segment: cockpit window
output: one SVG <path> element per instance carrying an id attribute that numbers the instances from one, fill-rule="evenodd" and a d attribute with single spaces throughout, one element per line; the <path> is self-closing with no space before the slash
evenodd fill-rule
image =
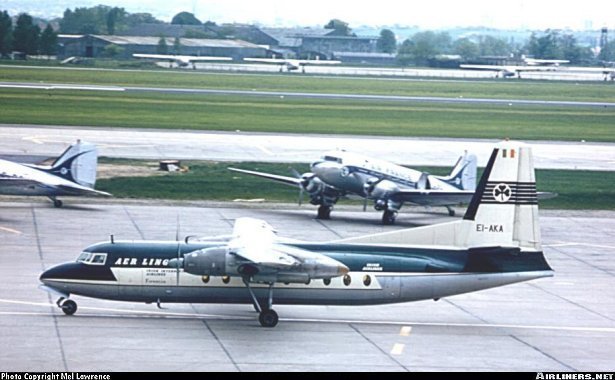
<path id="1" fill-rule="evenodd" d="M 80 262 L 85 264 L 94 265 L 104 265 L 106 261 L 107 255 L 107 253 L 100 253 L 82 252 L 77 259 L 77 262 Z"/>
<path id="2" fill-rule="evenodd" d="M 105 253 L 95 253 L 92 258 L 91 260 L 91 264 L 98 265 L 104 265 L 106 261 L 107 254 Z"/>
<path id="3" fill-rule="evenodd" d="M 342 162 L 341 158 L 336 157 L 327 155 L 326 155 L 322 158 L 326 161 L 336 162 L 341 164 Z"/>

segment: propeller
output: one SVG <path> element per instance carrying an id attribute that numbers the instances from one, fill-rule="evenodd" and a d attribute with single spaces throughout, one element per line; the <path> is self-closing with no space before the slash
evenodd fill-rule
<path id="1" fill-rule="evenodd" d="M 302 181 L 299 185 L 298 205 L 301 206 L 302 204 L 304 193 L 304 182 Z M 289 169 L 291 173 L 294 177 L 298 179 L 302 179 L 302 177 L 300 173 L 295 169 L 291 167 L 289 167 Z"/>

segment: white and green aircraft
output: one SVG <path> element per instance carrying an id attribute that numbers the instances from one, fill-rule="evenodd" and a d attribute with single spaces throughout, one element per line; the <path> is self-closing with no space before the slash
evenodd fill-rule
<path id="1" fill-rule="evenodd" d="M 475 190 L 477 168 L 475 155 L 466 153 L 460 157 L 448 176 L 437 176 L 411 169 L 382 160 L 339 150 L 325 153 L 320 160 L 312 163 L 310 172 L 290 177 L 235 168 L 229 168 L 229 170 L 264 178 L 295 187 L 299 187 L 301 199 L 304 192 L 308 193 L 311 204 L 319 206 L 317 215 L 318 219 L 329 219 L 332 208 L 341 197 L 356 196 L 364 199 L 364 211 L 369 200 L 373 201 L 375 210 L 383 211 L 382 222 L 386 225 L 394 224 L 398 212 L 404 203 L 409 203 L 422 206 L 442 206 L 447 208 L 449 215 L 454 216 L 453 206 L 469 202 Z"/>
<path id="2" fill-rule="evenodd" d="M 29 164 L 21 164 L 5 160 L 0 160 L 0 195 L 46 196 L 53 201 L 54 207 L 61 207 L 63 203 L 56 197 L 61 196 L 72 196 L 95 195 L 110 196 L 111 194 L 94 189 L 97 169 L 97 150 L 95 145 L 86 142 L 79 141 L 72 145 L 49 166 Z"/>
<path id="3" fill-rule="evenodd" d="M 326 242 L 304 242 L 279 238 L 270 225 L 261 220 L 242 218 L 236 220 L 232 235 L 207 239 L 178 241 L 114 241 L 98 243 L 85 248 L 76 260 L 52 267 L 40 274 L 41 288 L 58 296 L 57 305 L 69 316 L 78 310 L 72 295 L 123 301 L 153 303 L 232 303 L 251 304 L 259 313 L 259 323 L 265 327 L 274 327 L 279 321 L 272 304 L 353 305 L 386 304 L 441 298 L 551 276 L 553 272 L 543 255 L 541 244 L 535 178 L 531 148 L 517 143 L 505 142 L 494 149 L 472 200 L 462 220 L 440 224 Z"/>

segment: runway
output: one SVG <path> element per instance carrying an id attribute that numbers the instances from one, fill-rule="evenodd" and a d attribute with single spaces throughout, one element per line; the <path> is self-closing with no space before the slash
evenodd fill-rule
<path id="1" fill-rule="evenodd" d="M 489 105 L 530 105 L 566 107 L 595 107 L 608 108 L 615 107 L 615 103 L 609 102 L 558 101 L 540 100 L 510 99 L 472 98 L 458 97 L 436 97 L 356 94 L 328 93 L 293 92 L 283 91 L 238 90 L 191 88 L 154 87 L 134 86 L 103 86 L 81 85 L 61 83 L 55 84 L 51 83 L 15 82 L 0 82 L 0 88 L 36 89 L 48 91 L 59 90 L 72 90 L 128 92 L 150 92 L 174 94 L 234 95 L 264 97 L 287 97 L 321 99 L 336 99 L 378 101 L 435 103 L 455 103 Z"/>
<path id="2" fill-rule="evenodd" d="M 5 124 L 0 126 L 0 151 L 5 156 L 28 155 L 56 157 L 71 143 L 79 139 L 96 143 L 100 156 L 156 160 L 167 159 L 232 161 L 301 162 L 311 162 L 319 158 L 325 151 L 342 149 L 407 165 L 417 166 L 452 166 L 465 150 L 477 154 L 479 165 L 485 166 L 496 140 L 417 138 L 335 135 L 313 135 L 230 132 L 211 132 L 114 128 L 100 127 L 65 127 Z M 544 169 L 596 170 L 615 171 L 615 143 L 529 141 L 533 148 L 536 168 Z"/>
<path id="3" fill-rule="evenodd" d="M 166 304 L 161 311 L 154 305 L 114 302 L 75 297 L 80 307 L 75 317 L 64 316 L 47 293 L 37 289 L 39 273 L 54 264 L 75 259 L 83 247 L 115 234 L 115 239 L 175 239 L 177 215 L 180 221 L 181 236 L 229 234 L 234 217 L 249 216 L 266 219 L 286 238 L 329 240 L 452 219 L 442 213 L 401 212 L 396 226 L 381 227 L 377 212 L 357 212 L 352 209 L 335 209 L 330 221 L 314 220 L 314 208 L 277 205 L 256 206 L 217 204 L 213 207 L 191 207 L 181 203 L 121 202 L 102 204 L 98 200 L 68 199 L 64 209 L 54 209 L 46 200 L 33 198 L 21 202 L 0 201 L 0 277 L 0 333 L 4 339 L 0 367 L 9 371 L 347 371 L 611 371 L 615 349 L 615 289 L 612 285 L 615 272 L 615 212 L 540 212 L 545 255 L 556 272 L 555 277 L 440 300 L 392 305 L 352 307 L 275 306 L 282 320 L 275 329 L 260 328 L 250 305 L 216 305 Z"/>

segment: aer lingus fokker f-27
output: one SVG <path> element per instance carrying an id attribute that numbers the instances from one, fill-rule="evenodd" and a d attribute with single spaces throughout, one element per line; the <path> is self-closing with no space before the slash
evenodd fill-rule
<path id="1" fill-rule="evenodd" d="M 0 159 L 0 194 L 7 195 L 46 196 L 52 200 L 55 207 L 61 207 L 63 202 L 56 197 L 61 196 L 99 195 L 108 196 L 111 194 L 94 189 L 97 167 L 97 151 L 94 144 L 78 141 L 72 145 L 49 166 L 26 164 L 20 164 Z"/>
<path id="2" fill-rule="evenodd" d="M 321 219 L 329 219 L 331 210 L 340 197 L 349 196 L 356 196 L 364 198 L 364 210 L 369 200 L 373 200 L 375 210 L 383 211 L 382 222 L 387 225 L 394 223 L 397 214 L 404 203 L 426 206 L 445 206 L 452 217 L 455 211 L 450 207 L 464 203 L 468 203 L 472 197 L 476 186 L 476 155 L 466 153 L 460 157 L 449 176 L 437 176 L 411 169 L 385 161 L 343 151 L 334 151 L 325 154 L 322 159 L 311 164 L 311 172 L 300 175 L 296 172 L 296 177 L 289 177 L 234 168 L 229 168 L 230 170 L 264 178 L 293 186 L 298 186 L 300 190 L 300 200 L 304 192 L 308 193 L 311 204 L 319 206 L 317 216 Z"/>
<path id="3" fill-rule="evenodd" d="M 252 304 L 258 312 L 261 326 L 272 327 L 278 323 L 278 314 L 272 309 L 273 304 L 346 305 L 386 304 L 439 298 L 551 276 L 553 272 L 543 254 L 541 246 L 536 188 L 531 149 L 517 143 L 507 142 L 494 149 L 463 220 L 322 243 L 287 240 L 278 237 L 270 225 L 263 221 L 249 218 L 237 218 L 232 235 L 208 239 L 177 241 L 109 241 L 88 246 L 75 261 L 54 266 L 41 274 L 42 288 L 58 296 L 57 305 L 68 315 L 75 313 L 78 307 L 71 295 L 136 302 L 237 303 Z"/>

